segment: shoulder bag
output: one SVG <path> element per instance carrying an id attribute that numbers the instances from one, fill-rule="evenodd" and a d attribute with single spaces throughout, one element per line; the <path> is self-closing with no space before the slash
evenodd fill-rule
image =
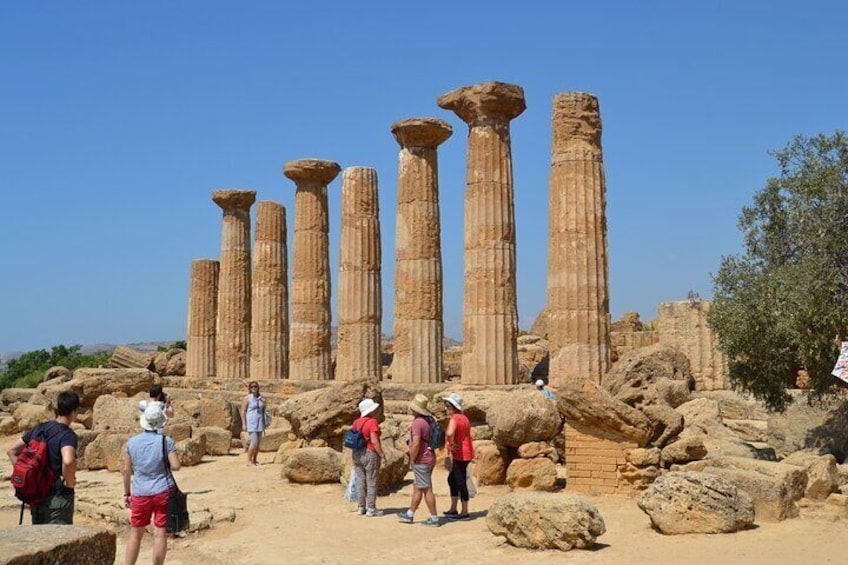
<path id="1" fill-rule="evenodd" d="M 168 502 L 166 533 L 176 533 L 186 530 L 189 526 L 189 514 L 187 506 L 187 494 L 182 492 L 177 485 L 171 470 L 170 462 L 168 456 L 166 438 L 163 434 L 162 438 L 163 454 L 164 462 L 168 476 L 174 488 L 170 492 Z"/>

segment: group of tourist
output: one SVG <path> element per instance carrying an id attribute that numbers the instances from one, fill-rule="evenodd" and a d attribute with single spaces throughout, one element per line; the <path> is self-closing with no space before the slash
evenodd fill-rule
<path id="1" fill-rule="evenodd" d="M 439 431 L 434 427 L 439 425 L 428 407 L 428 398 L 418 393 L 409 404 L 409 409 L 413 416 L 408 443 L 410 464 L 413 475 L 413 491 L 409 508 L 398 515 L 400 522 L 413 523 L 415 513 L 423 499 L 429 512 L 429 517 L 421 523 L 428 526 L 439 526 L 441 522 L 437 510 L 431 475 L 436 463 L 436 443 L 431 436 Z M 469 498 L 467 469 L 469 464 L 474 458 L 470 421 L 463 411 L 463 400 L 460 394 L 452 393 L 441 400 L 449 421 L 445 432 L 446 464 L 449 468 L 448 483 L 451 501 L 450 508 L 444 512 L 445 518 L 452 520 L 470 520 L 468 505 Z M 359 402 L 360 417 L 353 422 L 352 429 L 359 431 L 366 440 L 364 449 L 353 449 L 354 483 L 357 506 L 355 510 L 358 514 L 370 517 L 380 516 L 384 513 L 376 508 L 377 484 L 380 467 L 387 465 L 381 442 L 381 433 L 378 420 L 381 409 L 380 404 L 368 397 Z"/>

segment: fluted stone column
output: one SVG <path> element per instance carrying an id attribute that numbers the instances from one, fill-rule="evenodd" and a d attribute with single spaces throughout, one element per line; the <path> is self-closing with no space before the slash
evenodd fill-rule
<path id="1" fill-rule="evenodd" d="M 256 192 L 251 190 L 216 190 L 212 196 L 213 200 L 223 211 L 223 218 L 218 297 L 218 309 L 216 351 L 216 376 L 223 378 L 249 379 L 251 316 L 251 279 L 250 208 L 255 200 Z"/>
<path id="2" fill-rule="evenodd" d="M 359 378 L 381 378 L 381 332 L 382 310 L 381 281 L 381 252 L 377 174 L 376 169 L 364 167 L 351 167 L 344 171 L 342 184 L 341 239 L 338 308 L 339 314 L 335 379 L 340 380 L 351 380 Z"/>
<path id="3" fill-rule="evenodd" d="M 251 362 L 250 369 L 251 378 L 256 380 L 288 379 L 288 308 L 286 224 L 285 209 L 281 204 L 271 201 L 262 201 L 257 204 L 257 213 L 255 237 L 252 298 Z"/>
<path id="4" fill-rule="evenodd" d="M 514 197 L 509 123 L 526 109 L 523 90 L 520 86 L 493 82 L 455 89 L 437 99 L 440 107 L 453 111 L 469 125 L 464 221 L 465 268 L 464 289 L 462 383 L 499 385 L 516 383 L 518 374 L 517 347 L 516 257 L 515 242 Z"/>
<path id="5" fill-rule="evenodd" d="M 194 259 L 191 264 L 188 319 L 187 326 L 186 377 L 211 377 L 216 375 L 215 351 L 218 295 L 219 262 L 211 259 Z"/>
<path id="6" fill-rule="evenodd" d="M 611 364 L 609 297 L 605 204 L 605 184 L 601 144 L 601 121 L 597 97 L 581 92 L 567 92 L 555 95 L 553 115 L 553 143 L 549 190 L 549 260 L 547 309 L 548 313 L 547 327 L 551 348 L 550 382 L 555 386 L 579 377 L 588 378 L 599 383 Z"/>
<path id="7" fill-rule="evenodd" d="M 330 339 L 331 335 L 331 314 L 330 305 L 331 289 L 329 257 L 327 185 L 339 174 L 340 168 L 338 164 L 330 161 L 311 159 L 303 159 L 285 164 L 283 171 L 286 177 L 294 181 L 297 187 L 295 197 L 293 266 L 291 292 L 291 315 L 289 361 L 289 378 L 295 380 L 328 380 L 332 378 Z"/>
<path id="8" fill-rule="evenodd" d="M 443 381 L 443 282 L 440 237 L 440 218 L 437 155 L 437 147 L 451 136 L 452 128 L 442 120 L 431 118 L 414 118 L 396 122 L 390 130 L 401 147 L 398 163 L 395 284 L 394 307 L 392 381 L 402 383 L 434 383 Z"/>

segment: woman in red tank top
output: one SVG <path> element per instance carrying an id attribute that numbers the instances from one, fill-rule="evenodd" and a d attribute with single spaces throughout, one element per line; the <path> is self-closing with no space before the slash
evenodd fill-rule
<path id="1" fill-rule="evenodd" d="M 468 510 L 469 493 L 467 487 L 467 469 L 469 464 L 474 458 L 474 452 L 471 438 L 470 421 L 462 411 L 462 397 L 457 393 L 453 393 L 444 399 L 446 411 L 450 418 L 446 433 L 446 445 L 452 464 L 448 479 L 451 498 L 451 505 L 449 510 L 444 513 L 448 518 L 459 520 L 465 520 L 470 518 Z M 461 511 L 457 512 L 457 506 L 461 501 Z"/>

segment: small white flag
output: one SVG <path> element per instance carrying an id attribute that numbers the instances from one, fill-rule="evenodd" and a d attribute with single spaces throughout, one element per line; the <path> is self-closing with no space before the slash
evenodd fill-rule
<path id="1" fill-rule="evenodd" d="M 848 383 L 848 342 L 841 342 L 841 350 L 836 365 L 831 374 L 845 382 Z"/>

